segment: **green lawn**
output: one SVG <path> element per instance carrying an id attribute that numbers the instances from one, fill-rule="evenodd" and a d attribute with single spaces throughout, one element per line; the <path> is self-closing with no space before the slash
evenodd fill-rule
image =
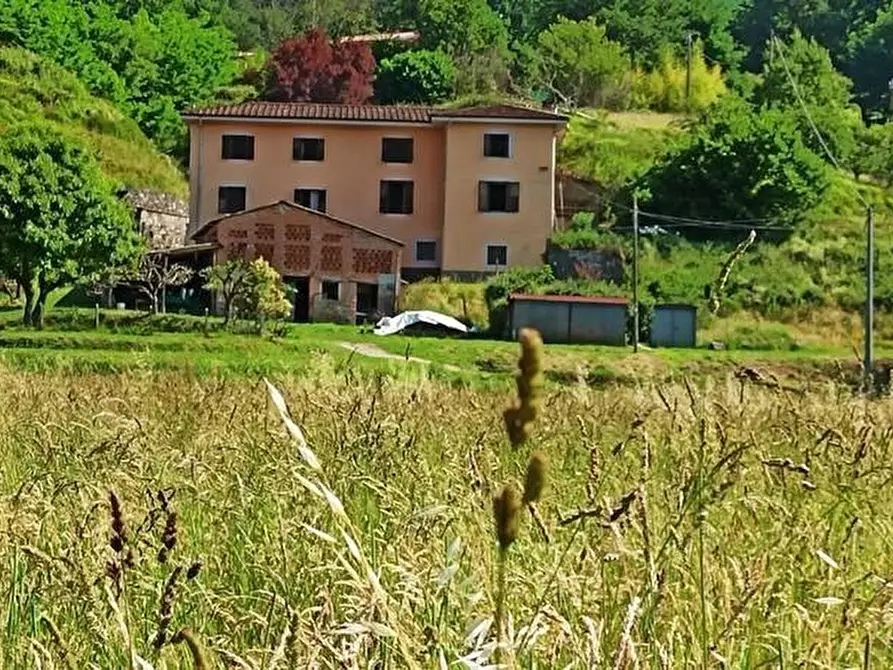
<path id="1" fill-rule="evenodd" d="M 410 372 L 407 368 L 427 368 L 425 374 L 478 384 L 510 384 L 518 354 L 514 342 L 459 337 L 375 336 L 368 328 L 322 324 L 288 324 L 274 336 L 224 330 L 220 319 L 177 315 L 155 316 L 133 312 L 102 312 L 100 329 L 94 329 L 92 310 L 56 309 L 48 315 L 46 330 L 36 331 L 19 327 L 15 311 L 0 312 L 0 363 L 13 369 L 118 372 L 133 370 L 187 370 L 197 374 L 256 375 L 301 372 L 313 360 L 324 356 L 335 367 L 393 374 Z M 630 348 L 587 345 L 548 345 L 545 373 L 550 380 L 564 384 L 582 380 L 592 384 L 668 379 L 683 376 L 724 376 L 745 364 L 781 378 L 804 380 L 839 375 L 839 363 L 850 370 L 857 365 L 852 349 L 842 346 L 809 345 L 790 351 L 712 351 L 703 347 L 695 349 L 653 349 L 643 346 L 637 355 Z M 350 350 L 346 345 L 361 345 L 369 349 L 379 349 L 397 359 L 378 357 Z M 878 358 L 893 357 L 893 348 L 883 343 L 877 353 Z M 248 331 L 251 325 L 239 323 L 232 330 Z"/>

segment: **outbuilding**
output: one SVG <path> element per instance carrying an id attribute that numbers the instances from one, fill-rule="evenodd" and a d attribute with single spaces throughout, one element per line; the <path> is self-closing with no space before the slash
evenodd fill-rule
<path id="1" fill-rule="evenodd" d="M 215 243 L 214 264 L 241 257 L 247 260 L 262 256 L 282 275 L 285 282 L 294 290 L 294 321 L 336 321 L 351 322 L 393 313 L 400 281 L 400 270 L 403 244 L 397 240 L 350 222 L 286 201 L 279 202 L 211 220 L 192 235 L 196 243 Z"/>
<path id="2" fill-rule="evenodd" d="M 654 347 L 696 347 L 696 306 L 684 304 L 662 304 L 654 306 L 651 329 L 650 345 Z"/>
<path id="3" fill-rule="evenodd" d="M 509 300 L 509 322 L 512 335 L 516 336 L 519 329 L 526 327 L 536 328 L 541 334 L 545 342 L 562 343 L 594 343 L 623 346 L 626 342 L 627 314 L 627 302 L 624 298 L 583 296 L 513 294 Z"/>

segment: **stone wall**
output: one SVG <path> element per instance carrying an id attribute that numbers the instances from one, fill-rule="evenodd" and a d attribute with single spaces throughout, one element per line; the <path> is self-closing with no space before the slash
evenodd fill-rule
<path id="1" fill-rule="evenodd" d="M 623 281 L 624 267 L 624 258 L 619 251 L 608 247 L 596 249 L 564 249 L 549 244 L 547 251 L 547 262 L 551 267 L 556 279 L 599 279 L 619 284 Z"/>
<path id="2" fill-rule="evenodd" d="M 124 195 L 124 199 L 132 208 L 139 231 L 145 236 L 150 249 L 168 249 L 187 245 L 188 206 L 186 202 L 165 193 L 150 191 L 131 190 Z"/>

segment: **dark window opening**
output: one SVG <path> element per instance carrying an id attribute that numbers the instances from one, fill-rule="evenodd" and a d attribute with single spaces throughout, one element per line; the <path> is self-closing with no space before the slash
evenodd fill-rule
<path id="1" fill-rule="evenodd" d="M 381 181 L 380 186 L 380 213 L 387 214 L 411 214 L 413 211 L 413 194 L 414 190 L 412 181 Z"/>
<path id="2" fill-rule="evenodd" d="M 293 139 L 293 160 L 298 161 L 323 161 L 325 152 L 325 143 L 324 139 L 318 138 L 303 138 L 297 137 Z"/>
<path id="3" fill-rule="evenodd" d="M 432 262 L 436 261 L 436 241 L 430 240 L 416 241 L 416 261 L 423 262 Z"/>
<path id="4" fill-rule="evenodd" d="M 507 245 L 487 245 L 486 251 L 487 265 L 492 266 L 507 266 Z"/>
<path id="5" fill-rule="evenodd" d="M 226 160 L 254 160 L 254 137 L 250 135 L 222 135 L 222 158 Z"/>
<path id="6" fill-rule="evenodd" d="M 481 181 L 479 185 L 479 212 L 519 212 L 519 182 L 485 182 Z"/>
<path id="7" fill-rule="evenodd" d="M 321 286 L 321 295 L 327 300 L 339 302 L 340 296 L 340 282 L 336 281 L 331 281 L 323 280 Z"/>
<path id="8" fill-rule="evenodd" d="M 484 156 L 490 157 L 510 158 L 510 136 L 506 133 L 488 133 L 484 135 Z"/>
<path id="9" fill-rule="evenodd" d="M 382 138 L 382 161 L 388 163 L 413 163 L 413 138 Z"/>
<path id="10" fill-rule="evenodd" d="M 246 209 L 246 188 L 242 186 L 220 186 L 218 192 L 218 213 L 235 213 Z"/>
<path id="11" fill-rule="evenodd" d="M 309 189 L 299 188 L 294 190 L 294 202 L 304 207 L 324 213 L 326 212 L 327 204 L 326 189 Z"/>

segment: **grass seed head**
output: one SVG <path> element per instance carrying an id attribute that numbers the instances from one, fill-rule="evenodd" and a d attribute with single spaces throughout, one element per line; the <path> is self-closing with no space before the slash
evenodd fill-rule
<path id="1" fill-rule="evenodd" d="M 512 484 L 506 484 L 500 494 L 494 497 L 493 509 L 497 538 L 501 549 L 506 550 L 517 539 L 520 521 L 522 503 L 520 494 Z"/>
<path id="2" fill-rule="evenodd" d="M 206 657 L 204 650 L 193 632 L 187 629 L 182 629 L 170 639 L 172 644 L 185 643 L 189 649 L 193 662 L 193 670 L 209 670 L 211 667 Z"/>
<path id="3" fill-rule="evenodd" d="M 189 567 L 186 574 L 186 579 L 190 581 L 196 578 L 199 574 L 202 568 L 202 561 L 194 561 Z"/>
<path id="4" fill-rule="evenodd" d="M 173 616 L 173 608 L 176 595 L 177 582 L 179 578 L 182 568 L 178 566 L 173 571 L 165 582 L 159 609 L 159 616 L 158 631 L 154 643 L 155 649 L 161 649 L 167 640 L 168 633 Z"/>
<path id="5" fill-rule="evenodd" d="M 513 447 L 521 444 L 531 435 L 533 422 L 536 418 L 540 409 L 543 383 L 543 343 L 540 334 L 535 329 L 525 328 L 519 332 L 519 340 L 521 347 L 521 357 L 519 361 L 519 372 L 516 378 L 518 395 L 517 403 L 507 409 L 504 413 L 507 432 Z"/>
<path id="6" fill-rule="evenodd" d="M 162 545 L 158 553 L 158 562 L 165 563 L 169 553 L 175 547 L 177 540 L 177 513 L 172 511 L 168 513 L 161 541 Z"/>
<path id="7" fill-rule="evenodd" d="M 532 453 L 528 463 L 523 496 L 523 501 L 525 504 L 537 502 L 540 498 L 546 482 L 547 460 L 546 456 L 542 452 L 536 451 Z"/>
<path id="8" fill-rule="evenodd" d="M 110 490 L 109 495 L 111 518 L 111 528 L 112 532 L 109 542 L 110 547 L 117 553 L 121 553 L 127 543 L 126 531 L 121 504 L 118 498 L 114 492 Z"/>

